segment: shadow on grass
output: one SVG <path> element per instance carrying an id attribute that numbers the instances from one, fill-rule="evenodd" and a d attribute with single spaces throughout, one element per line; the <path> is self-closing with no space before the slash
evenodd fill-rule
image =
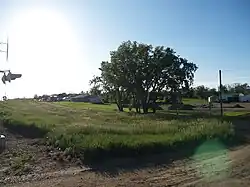
<path id="1" fill-rule="evenodd" d="M 177 116 L 176 113 L 168 114 L 160 114 L 160 113 L 155 116 L 152 116 L 153 119 L 161 119 L 165 120 L 170 119 L 187 120 L 198 119 L 196 118 L 211 119 L 216 119 L 214 118 L 220 119 L 223 121 L 231 122 L 233 125 L 234 130 L 235 134 L 235 139 L 240 140 L 244 142 L 250 140 L 250 115 L 249 113 L 245 113 L 243 112 L 242 114 L 238 113 L 238 114 L 233 116 L 227 115 L 222 116 L 224 117 L 220 117 L 219 110 L 215 112 L 213 111 L 210 115 L 209 111 L 181 111 L 180 115 Z"/>
<path id="2" fill-rule="evenodd" d="M 34 124 L 29 124 L 29 125 L 21 123 L 17 121 L 13 121 L 8 119 L 4 119 L 6 120 L 3 120 L 3 126 L 7 129 L 14 134 L 18 134 L 26 138 L 34 139 L 37 138 L 43 138 L 48 132 L 48 130 L 44 127 L 38 127 Z"/>
<path id="3" fill-rule="evenodd" d="M 127 154 L 131 153 L 130 156 L 125 157 L 123 154 L 123 158 L 111 157 L 107 153 L 100 151 L 98 157 L 98 154 L 94 153 L 91 158 L 84 158 L 83 163 L 89 167 L 94 171 L 101 174 L 108 175 L 113 177 L 117 175 L 121 172 L 132 172 L 148 168 L 156 168 L 160 166 L 166 166 L 170 164 L 174 161 L 192 157 L 196 152 L 198 147 L 199 147 L 208 140 L 201 140 L 197 141 L 193 141 L 188 143 L 181 143 L 177 144 L 173 147 L 170 147 L 155 145 L 154 148 L 150 147 L 144 147 L 144 151 L 141 152 L 141 154 L 134 155 L 135 150 L 128 150 Z M 240 140 L 230 139 L 226 140 L 220 139 L 215 139 L 220 141 L 226 148 L 232 148 L 242 144 L 243 142 Z M 93 157 L 96 155 L 99 159 Z M 149 149 L 146 152 L 145 149 Z"/>
<path id="4" fill-rule="evenodd" d="M 128 172 L 132 172 L 140 169 L 152 167 L 162 166 L 170 164 L 175 160 L 179 160 L 192 157 L 195 153 L 198 147 L 208 140 L 206 139 L 182 143 L 184 142 L 177 143 L 175 146 L 168 147 L 161 145 L 154 145 L 154 147 L 145 147 L 141 150 L 127 150 L 123 149 L 120 153 L 124 158 L 117 158 L 119 155 L 115 158 L 110 156 L 109 154 L 115 155 L 114 154 L 100 150 L 91 154 L 87 154 L 83 161 L 87 165 L 92 168 L 96 172 L 107 175 L 114 176 L 118 175 L 122 171 Z M 249 123 L 250 119 L 250 115 L 226 116 L 222 118 L 218 114 L 211 115 L 207 113 L 196 113 L 192 115 L 186 116 L 178 116 L 177 118 L 175 114 L 169 114 L 167 115 L 158 113 L 148 117 L 159 119 L 182 119 L 184 120 L 198 118 L 214 118 L 216 117 L 222 120 L 228 121 L 232 123 L 234 128 L 235 134 L 233 137 L 221 138 L 215 138 L 220 142 L 228 149 L 232 149 L 240 145 L 243 145 L 249 143 L 250 137 L 250 127 Z"/>
<path id="5" fill-rule="evenodd" d="M 208 112 L 204 111 L 205 112 L 191 110 L 187 110 L 183 111 L 179 111 L 178 115 L 176 111 L 160 112 L 154 113 L 142 114 L 138 114 L 134 113 L 134 115 L 143 115 L 151 120 L 185 120 L 183 121 L 189 120 L 201 118 L 215 118 L 220 117 L 216 114 L 215 116 L 214 114 L 210 115 Z"/>
<path id="6" fill-rule="evenodd" d="M 234 129 L 235 133 L 235 137 L 238 139 L 240 139 L 244 142 L 249 142 L 250 138 L 250 115 L 248 114 L 241 114 L 243 115 L 233 116 L 224 116 L 223 119 L 224 120 L 232 122 Z"/>
<path id="7" fill-rule="evenodd" d="M 48 129 L 44 126 L 39 127 L 35 124 L 25 124 L 21 122 L 14 120 L 11 119 L 11 112 L 7 112 L 3 110 L 0 113 L 0 121 L 4 128 L 8 129 L 8 130 L 14 134 L 18 134 L 21 135 L 26 138 L 32 138 L 30 139 L 38 138 L 42 138 L 48 133 Z"/>

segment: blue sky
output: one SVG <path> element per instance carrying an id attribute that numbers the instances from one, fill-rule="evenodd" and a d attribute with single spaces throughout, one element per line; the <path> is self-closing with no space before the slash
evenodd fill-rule
<path id="1" fill-rule="evenodd" d="M 250 2 L 246 0 L 237 1 L 229 0 L 156 0 L 152 1 L 146 0 L 107 0 L 103 1 L 91 0 L 46 0 L 34 1 L 2 0 L 0 4 L 0 40 L 4 40 L 8 34 L 10 41 L 10 58 L 8 63 L 4 61 L 4 54 L 0 54 L 0 63 L 3 68 L 11 68 L 15 72 L 23 74 L 23 78 L 6 85 L 0 85 L 0 96 L 6 92 L 7 96 L 12 97 L 32 96 L 36 94 L 64 92 L 76 92 L 89 90 L 88 80 L 95 74 L 99 73 L 98 68 L 101 61 L 109 59 L 109 52 L 117 47 L 122 41 L 131 40 L 157 45 L 162 45 L 174 48 L 178 54 L 197 64 L 199 68 L 195 75 L 195 85 L 202 84 L 216 87 L 218 83 L 218 69 L 223 70 L 223 83 L 250 82 L 249 64 L 250 54 Z"/>

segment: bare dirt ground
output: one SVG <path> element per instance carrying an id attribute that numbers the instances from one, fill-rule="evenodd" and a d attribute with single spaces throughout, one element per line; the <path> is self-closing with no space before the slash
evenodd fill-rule
<path id="1" fill-rule="evenodd" d="M 201 176 L 197 172 L 188 159 L 174 162 L 170 165 L 166 166 L 162 166 L 157 168 L 149 168 L 140 170 L 133 172 L 123 172 L 115 176 L 107 176 L 96 173 L 92 171 L 84 171 L 86 172 L 76 171 L 73 173 L 62 174 L 38 181 L 35 181 L 28 183 L 12 185 L 15 186 L 43 186 L 41 187 L 50 186 L 62 186 L 66 187 L 73 186 L 83 187 L 96 186 L 106 186 L 110 187 L 115 186 L 180 186 L 230 186 L 234 187 L 241 186 L 250 186 L 250 163 L 249 165 L 250 157 L 250 146 L 246 146 L 237 149 L 230 152 L 230 159 L 228 160 L 228 164 L 232 163 L 232 170 L 228 171 L 230 176 L 218 180 L 212 181 L 207 181 Z M 218 157 L 207 158 L 206 161 L 212 163 L 221 156 L 216 156 Z M 217 170 L 213 170 L 213 172 L 220 176 L 221 168 L 217 168 Z M 196 168 L 205 166 L 205 161 L 203 164 L 198 164 Z"/>
<path id="2" fill-rule="evenodd" d="M 234 187 L 241 186 L 250 186 L 250 145 L 239 146 L 231 150 L 225 150 L 220 153 L 214 155 L 209 154 L 205 154 L 198 159 L 186 158 L 170 162 L 170 163 L 141 168 L 139 167 L 131 170 L 101 171 L 85 167 L 79 161 L 61 157 L 60 151 L 51 149 L 41 145 L 39 140 L 35 139 L 28 139 L 6 132 L 8 141 L 8 148 L 4 152 L 0 154 L 1 158 L 0 163 L 0 186 L 33 187 L 47 187 L 51 186 L 62 187 L 80 187 L 103 186 L 111 187 L 116 186 L 176 186 L 230 186 Z M 135 164 L 133 160 L 122 160 L 131 165 Z M 158 159 L 157 154 L 154 159 Z M 103 168 L 107 167 L 103 164 Z"/>

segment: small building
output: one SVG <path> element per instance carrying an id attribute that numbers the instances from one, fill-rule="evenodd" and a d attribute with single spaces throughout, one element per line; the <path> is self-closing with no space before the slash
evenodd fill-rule
<path id="1" fill-rule="evenodd" d="M 52 96 L 48 97 L 47 101 L 50 102 L 56 102 L 57 101 L 57 97 L 55 96 Z"/>
<path id="2" fill-rule="evenodd" d="M 71 101 L 71 98 L 69 97 L 64 97 L 63 96 L 62 101 Z"/>
<path id="3" fill-rule="evenodd" d="M 250 95 L 245 95 L 241 94 L 240 96 L 239 94 L 239 102 L 250 102 Z"/>
<path id="4" fill-rule="evenodd" d="M 234 93 L 223 93 L 222 96 L 222 101 L 227 102 L 239 102 L 239 95 Z"/>
<path id="5" fill-rule="evenodd" d="M 85 95 L 77 95 L 79 96 L 74 96 L 70 98 L 70 101 L 75 102 L 88 102 L 89 101 L 87 96 Z"/>

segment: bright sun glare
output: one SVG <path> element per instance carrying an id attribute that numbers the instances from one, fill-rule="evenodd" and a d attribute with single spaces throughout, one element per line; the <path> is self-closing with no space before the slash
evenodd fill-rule
<path id="1" fill-rule="evenodd" d="M 10 66 L 15 69 L 18 69 L 23 75 L 22 83 L 30 86 L 34 89 L 36 89 L 36 93 L 44 93 L 43 86 L 50 86 L 46 83 L 56 81 L 57 83 L 57 87 L 64 87 L 57 81 L 64 82 L 68 80 L 68 78 L 62 74 L 66 74 L 69 69 L 68 67 L 81 59 L 81 55 L 75 34 L 68 20 L 61 14 L 53 10 L 40 8 L 38 9 L 34 9 L 26 10 L 17 14 L 10 22 L 9 28 L 10 48 Z M 53 87 L 46 89 L 54 92 Z M 40 84 L 37 88 L 33 87 L 38 84 Z M 46 72 L 46 76 L 44 76 L 44 72 Z M 53 77 L 53 80 L 50 78 Z"/>

